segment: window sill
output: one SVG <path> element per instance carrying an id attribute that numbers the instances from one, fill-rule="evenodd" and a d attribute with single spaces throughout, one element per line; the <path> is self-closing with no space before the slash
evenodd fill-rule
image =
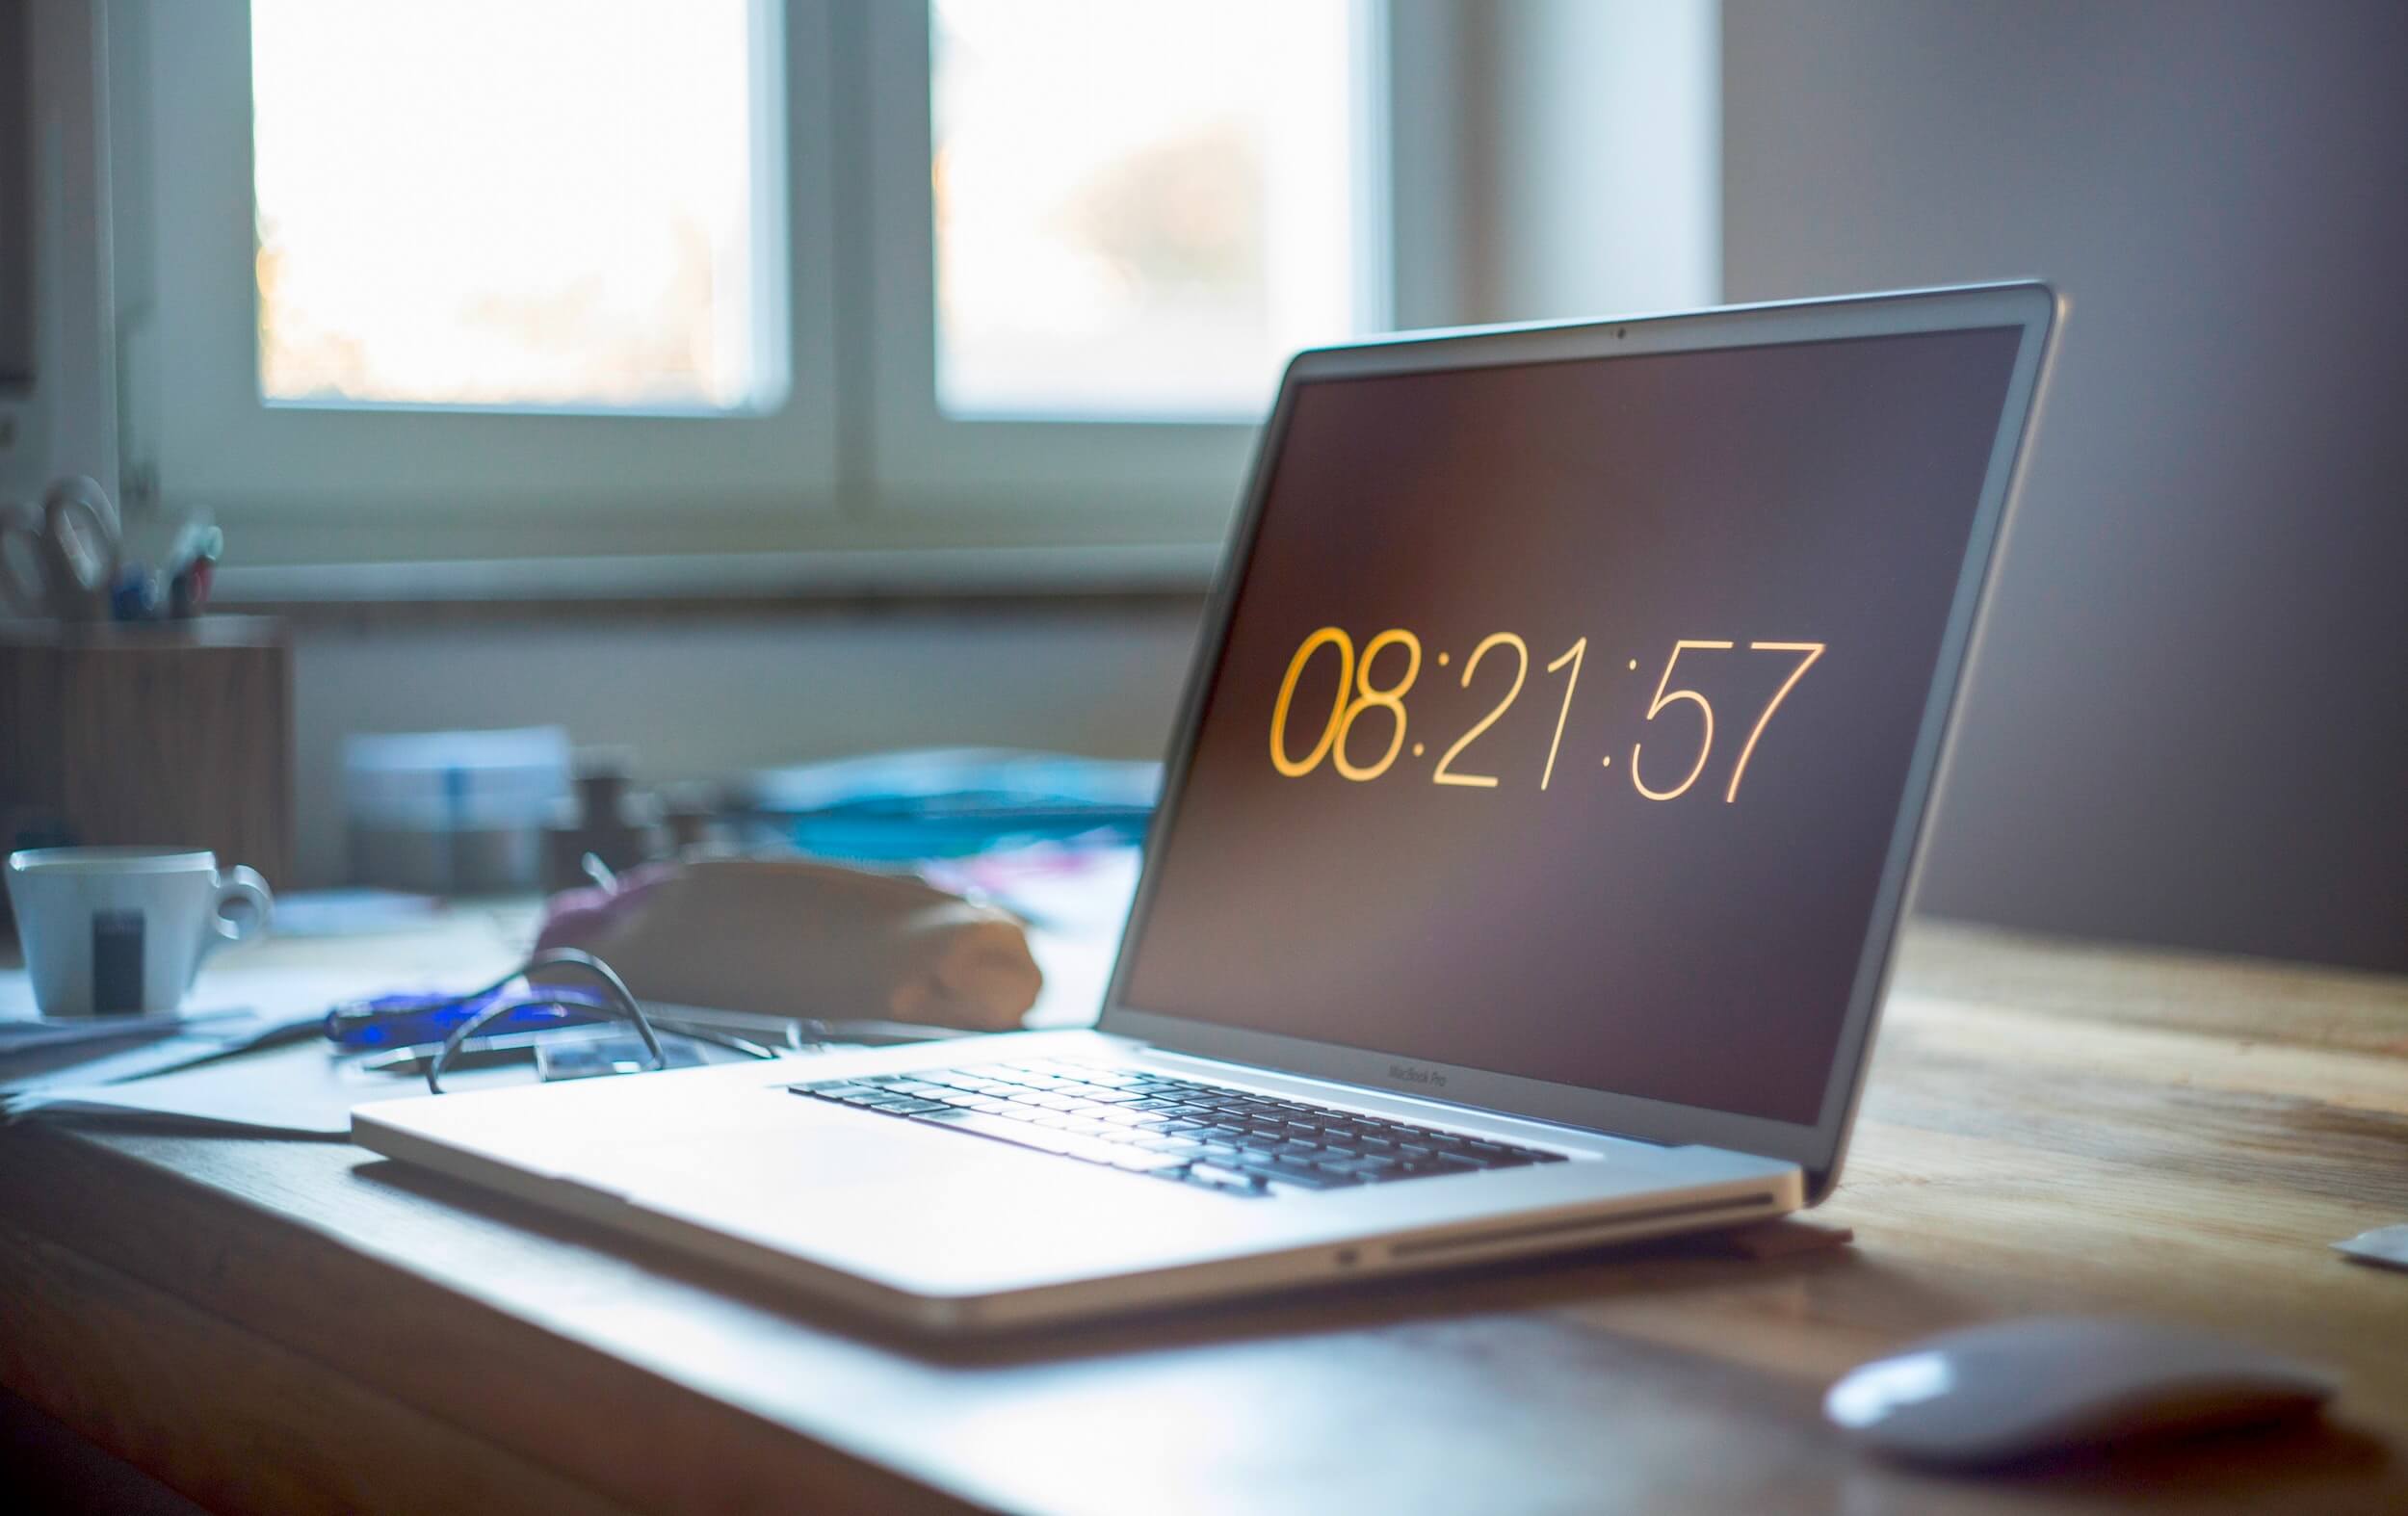
<path id="1" fill-rule="evenodd" d="M 874 606 L 1195 600 L 1210 588 L 1222 552 L 1217 543 L 949 547 L 232 566 L 217 574 L 212 609 L 275 614 L 316 624 L 406 616 L 458 620 L 547 615 L 705 615 Z"/>

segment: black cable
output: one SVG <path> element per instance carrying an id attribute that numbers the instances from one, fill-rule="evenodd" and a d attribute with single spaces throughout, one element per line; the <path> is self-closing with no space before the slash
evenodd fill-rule
<path id="1" fill-rule="evenodd" d="M 666 1053 L 649 1019 L 617 975 L 602 960 L 578 950 L 561 949 L 537 954 L 493 984 L 458 998 L 463 1002 L 497 993 L 517 980 L 548 968 L 578 969 L 598 981 L 616 1004 L 599 1008 L 583 1003 L 552 1003 L 588 1010 L 604 1009 L 632 1023 L 649 1053 L 654 1072 L 667 1067 Z M 537 1002 L 515 1000 L 489 1005 L 456 1026 L 427 1066 L 426 1075 L 431 1092 L 441 1094 L 440 1076 L 464 1042 L 494 1018 Z"/>

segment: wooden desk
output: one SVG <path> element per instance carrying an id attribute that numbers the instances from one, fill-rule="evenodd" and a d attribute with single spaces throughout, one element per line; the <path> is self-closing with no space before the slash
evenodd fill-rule
<path id="1" fill-rule="evenodd" d="M 870 1336 L 725 1275 L 333 1145 L 20 1126 L 0 1137 L 0 1382 L 209 1505 L 306 1510 L 851 1510 L 880 1505 L 1079 1511 L 2408 1511 L 2408 1276 L 2346 1264 L 2327 1242 L 2408 1215 L 2408 987 L 2393 980 L 2039 943 L 1927 927 L 1912 938 L 1845 1186 L 1819 1217 L 1856 1228 L 1854 1248 L 1752 1263 L 1696 1242 L 1440 1282 L 1401 1283 L 933 1353 Z M 1820 1389 L 1848 1365 L 1921 1333 L 1995 1315 L 2057 1310 L 2138 1311 L 2209 1325 L 2346 1367 L 2351 1380 L 2327 1427 L 2084 1459 L 2049 1473 L 1967 1482 L 1900 1474 L 1851 1454 L 1818 1421 Z"/>

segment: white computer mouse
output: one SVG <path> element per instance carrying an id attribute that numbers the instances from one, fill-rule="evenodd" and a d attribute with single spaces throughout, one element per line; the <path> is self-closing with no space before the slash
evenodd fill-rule
<path id="1" fill-rule="evenodd" d="M 1852 1371 L 1831 1386 L 1823 1401 L 1826 1416 L 1861 1445 L 1898 1458 L 1929 1465 L 1985 1466 L 2132 1438 L 2263 1422 L 2310 1413 L 2336 1392 L 2338 1379 L 2324 1371 L 2201 1332 L 2133 1320 L 2055 1317 L 2010 1320 L 1940 1334 Z"/>

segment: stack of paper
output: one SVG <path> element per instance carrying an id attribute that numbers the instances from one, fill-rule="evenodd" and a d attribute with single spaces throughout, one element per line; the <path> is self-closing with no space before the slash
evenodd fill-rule
<path id="1" fill-rule="evenodd" d="M 230 1018 L 249 1016 L 250 1012 L 238 1006 L 212 1010 L 165 1012 L 150 1014 L 53 1018 L 20 1015 L 0 1015 L 0 1060 L 10 1059 L 23 1054 L 76 1045 L 123 1040 L 147 1040 L 186 1028 L 199 1028 Z"/>
<path id="2" fill-rule="evenodd" d="M 243 1006 L 137 1017 L 80 1018 L 72 1022 L 25 1017 L 0 1017 L 0 1110 L 16 1114 L 23 1097 L 67 1085 L 97 1085 L 159 1074 L 313 1028 L 323 1019 L 319 1010 L 272 1016 Z"/>

